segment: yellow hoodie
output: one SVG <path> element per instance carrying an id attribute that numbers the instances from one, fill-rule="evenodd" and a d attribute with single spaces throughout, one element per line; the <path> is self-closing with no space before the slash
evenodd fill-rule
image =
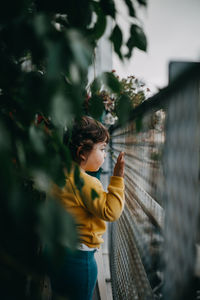
<path id="1" fill-rule="evenodd" d="M 65 186 L 60 190 L 57 186 L 53 190 L 53 195 L 60 200 L 64 207 L 75 219 L 75 220 L 79 234 L 80 242 L 92 248 L 99 248 L 101 243 L 103 243 L 102 236 L 106 229 L 106 221 L 114 221 L 118 219 L 123 211 L 124 203 L 124 181 L 122 177 L 115 176 L 111 176 L 107 194 L 106 192 L 105 192 L 101 183 L 97 178 L 89 175 L 80 169 L 80 178 L 84 180 L 84 184 L 80 191 L 75 184 L 74 168 L 67 177 Z"/>

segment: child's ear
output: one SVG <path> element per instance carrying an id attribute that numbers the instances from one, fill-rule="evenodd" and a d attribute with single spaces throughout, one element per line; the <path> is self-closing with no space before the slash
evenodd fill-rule
<path id="1" fill-rule="evenodd" d="M 86 156 L 85 156 L 83 151 L 82 150 L 82 146 L 79 146 L 77 150 L 77 157 L 80 157 L 82 161 L 85 161 L 86 160 Z"/>
<path id="2" fill-rule="evenodd" d="M 83 161 L 87 160 L 86 159 L 86 157 L 82 154 L 81 153 L 80 157 L 82 160 Z"/>

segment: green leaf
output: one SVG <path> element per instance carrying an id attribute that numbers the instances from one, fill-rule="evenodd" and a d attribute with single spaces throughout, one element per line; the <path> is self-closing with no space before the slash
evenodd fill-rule
<path id="1" fill-rule="evenodd" d="M 52 108 L 51 113 L 54 124 L 63 128 L 66 124 L 67 126 L 67 121 L 71 119 L 70 118 L 72 113 L 72 106 L 68 99 L 66 98 L 65 94 L 59 91 L 54 95 L 54 96 L 52 99 Z"/>
<path id="2" fill-rule="evenodd" d="M 50 164 L 49 173 L 51 176 L 53 180 L 58 186 L 63 187 L 65 185 L 66 181 L 66 177 L 64 171 L 62 167 L 62 163 L 61 158 L 58 154 L 56 155 L 55 155 L 53 160 Z"/>
<path id="3" fill-rule="evenodd" d="M 95 78 L 90 87 L 90 88 L 92 95 L 93 95 L 100 90 L 101 86 L 101 82 L 99 77 Z"/>
<path id="4" fill-rule="evenodd" d="M 136 119 L 136 131 L 139 132 L 141 131 L 142 127 L 142 117 L 140 117 Z"/>
<path id="5" fill-rule="evenodd" d="M 84 181 L 80 176 L 80 170 L 78 166 L 75 167 L 74 176 L 74 181 L 76 186 L 81 193 L 82 188 L 84 185 Z"/>
<path id="6" fill-rule="evenodd" d="M 116 109 L 116 113 L 119 119 L 119 123 L 122 125 L 126 123 L 128 121 L 130 112 L 131 112 L 132 108 L 132 104 L 131 100 L 128 95 L 123 94 L 118 100 L 117 98 Z"/>
<path id="7" fill-rule="evenodd" d="M 133 48 L 135 47 L 141 50 L 146 51 L 147 47 L 147 42 L 146 37 L 141 27 L 138 26 L 134 24 L 132 24 L 130 31 L 130 37 L 127 43 L 127 47 L 129 48 L 129 51 L 126 56 L 128 58 L 130 58 L 132 53 Z"/>
<path id="8" fill-rule="evenodd" d="M 70 172 L 72 163 L 72 160 L 69 148 L 64 145 L 62 145 L 61 150 L 61 155 L 63 159 L 68 172 Z"/>
<path id="9" fill-rule="evenodd" d="M 104 72 L 102 75 L 102 79 L 103 81 L 113 92 L 118 93 L 121 91 L 121 85 L 119 81 L 115 75 L 111 72 Z"/>
<path id="10" fill-rule="evenodd" d="M 63 6 L 68 6 L 68 10 L 66 13 L 69 20 L 69 23 L 74 27 L 78 27 L 82 28 L 90 23 L 92 15 L 92 12 L 90 8 L 90 1 L 86 0 L 75 0 L 71 1 L 61 1 L 63 4 Z M 55 2 L 59 2 L 57 1 L 52 1 Z"/>
<path id="11" fill-rule="evenodd" d="M 136 17 L 135 9 L 134 8 L 133 4 L 131 0 L 124 0 L 129 10 L 129 15 L 132 17 Z"/>
<path id="12" fill-rule="evenodd" d="M 99 194 L 93 189 L 91 191 L 91 196 L 92 200 L 95 200 L 95 198 L 99 198 Z"/>
<path id="13" fill-rule="evenodd" d="M 91 19 L 91 13 L 92 13 L 89 6 L 89 1 L 87 0 L 77 0 L 69 1 L 59 0 L 55 1 L 43 0 L 35 0 L 37 9 L 38 11 L 42 11 L 46 13 L 50 12 L 51 14 L 55 16 L 56 14 L 67 15 L 67 19 L 69 24 L 73 27 L 83 27 L 89 24 Z M 26 2 L 30 2 L 28 1 L 23 1 Z"/>
<path id="14" fill-rule="evenodd" d="M 68 30 L 68 36 L 70 47 L 74 57 L 75 62 L 78 66 L 84 70 L 87 70 L 92 61 L 92 50 L 88 42 L 89 42 L 79 31 L 75 30 Z"/>
<path id="15" fill-rule="evenodd" d="M 99 4 L 100 3 L 94 2 L 92 2 L 92 5 L 97 16 L 97 20 L 94 26 L 90 31 L 95 39 L 99 39 L 104 33 L 106 28 L 106 19 L 105 15 L 102 10 L 102 9 Z"/>
<path id="16" fill-rule="evenodd" d="M 62 246 L 70 248 L 75 248 L 77 241 L 77 234 L 74 221 L 72 217 L 63 207 L 59 202 L 49 197 L 45 202 L 42 202 L 38 210 L 38 232 L 42 242 L 47 245 L 51 256 L 54 255 L 55 251 L 58 246 Z"/>
<path id="17" fill-rule="evenodd" d="M 97 95 L 92 96 L 89 100 L 89 111 L 90 115 L 96 119 L 98 119 L 102 116 L 104 109 L 103 99 L 99 96 Z"/>
<path id="18" fill-rule="evenodd" d="M 147 0 L 137 0 L 140 5 L 142 5 L 146 6 L 147 4 Z"/>
<path id="19" fill-rule="evenodd" d="M 121 59 L 122 59 L 122 55 L 120 50 L 122 45 L 123 39 L 122 33 L 120 27 L 116 24 L 114 28 L 110 37 L 110 39 L 112 42 L 113 43 L 115 52 L 117 53 L 120 58 Z"/>
<path id="20" fill-rule="evenodd" d="M 115 13 L 116 13 L 114 1 L 112 0 L 100 0 L 100 4 L 105 15 L 109 15 L 113 18 L 115 18 Z"/>

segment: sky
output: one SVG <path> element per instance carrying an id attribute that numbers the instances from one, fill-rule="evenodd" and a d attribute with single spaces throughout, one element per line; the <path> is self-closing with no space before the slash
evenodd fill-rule
<path id="1" fill-rule="evenodd" d="M 148 0 L 147 8 L 137 10 L 141 25 L 142 25 L 148 41 L 148 48 L 146 53 L 137 49 L 134 50 L 131 59 L 122 64 L 116 55 L 113 53 L 113 67 L 122 78 L 130 75 L 134 75 L 143 80 L 153 91 L 168 85 L 168 66 L 170 61 L 200 61 L 200 0 Z M 117 0 L 118 6 L 118 23 L 122 26 L 125 38 L 127 34 L 129 23 L 127 20 L 125 7 L 122 6 L 122 1 Z"/>

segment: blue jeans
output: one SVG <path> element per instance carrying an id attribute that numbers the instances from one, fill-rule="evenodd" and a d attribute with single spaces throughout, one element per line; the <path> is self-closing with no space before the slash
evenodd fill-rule
<path id="1" fill-rule="evenodd" d="M 50 274 L 51 283 L 53 292 L 60 295 L 68 297 L 67 299 L 74 300 L 92 300 L 93 293 L 97 279 L 97 265 L 94 256 L 95 251 L 83 251 L 77 250 L 75 253 L 67 252 L 66 256 L 63 262 L 62 267 L 53 274 Z"/>

